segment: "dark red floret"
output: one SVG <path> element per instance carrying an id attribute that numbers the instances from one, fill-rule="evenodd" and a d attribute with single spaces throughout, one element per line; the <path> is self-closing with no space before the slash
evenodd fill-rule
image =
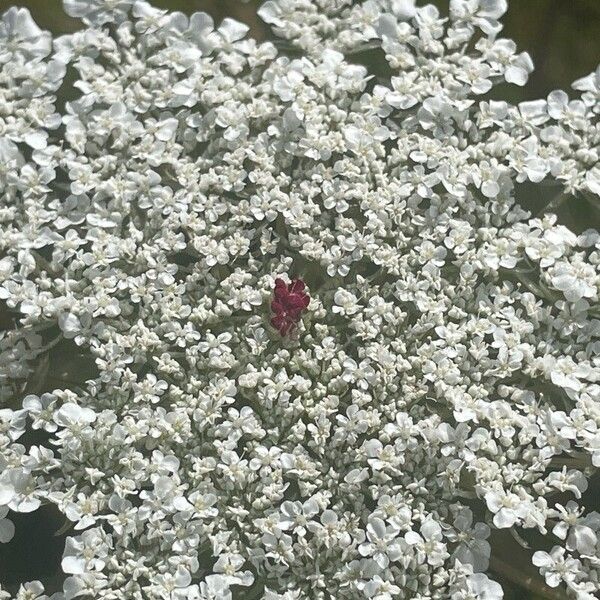
<path id="1" fill-rule="evenodd" d="M 303 281 L 299 279 L 294 279 L 288 285 L 282 278 L 276 278 L 273 299 L 271 303 L 271 309 L 273 313 L 271 323 L 284 337 L 294 329 L 301 318 L 302 312 L 306 309 L 311 299 L 305 290 L 305 285 Z"/>

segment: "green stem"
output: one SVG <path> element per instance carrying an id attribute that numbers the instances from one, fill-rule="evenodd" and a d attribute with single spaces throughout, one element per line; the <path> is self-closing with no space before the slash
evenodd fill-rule
<path id="1" fill-rule="evenodd" d="M 490 560 L 490 565 L 491 569 L 505 578 L 531 593 L 536 598 L 540 600 L 565 600 L 565 593 L 559 590 L 551 588 L 537 578 L 526 574 L 520 569 L 505 562 L 493 555 Z"/>

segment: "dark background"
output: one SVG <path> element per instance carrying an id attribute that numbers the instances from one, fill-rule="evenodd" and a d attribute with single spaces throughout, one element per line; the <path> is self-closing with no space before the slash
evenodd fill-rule
<path id="1" fill-rule="evenodd" d="M 501 86 L 491 95 L 515 102 L 544 97 L 555 88 L 569 90 L 571 82 L 592 72 L 600 62 L 600 0 L 509 0 L 509 9 L 503 20 L 505 27 L 501 36 L 514 39 L 520 51 L 529 51 L 536 68 L 525 87 Z M 58 533 L 65 519 L 51 507 L 45 507 L 29 515 L 10 515 L 17 527 L 17 534 L 11 543 L 0 546 L 0 583 L 12 591 L 23 581 L 41 579 L 52 592 L 61 588 L 60 563 L 65 535 Z M 506 600 L 562 600 L 563 592 L 546 588 L 530 561 L 531 553 L 515 543 L 507 532 L 498 532 L 491 541 L 495 556 L 490 567 L 491 575 L 504 586 Z M 250 34 L 258 39 L 270 38 L 268 30 L 256 16 L 256 8 L 261 4 L 260 0 L 243 3 L 239 0 L 150 0 L 156 6 L 191 13 L 197 11 L 208 11 L 217 23 L 227 15 L 249 24 Z M 63 15 L 61 0 L 0 0 L 0 13 L 12 6 L 27 6 L 40 26 L 56 34 L 67 33 L 80 28 L 80 22 Z M 576 200 L 563 216 L 565 223 L 577 229 L 600 225 L 588 204 Z M 583 503 L 591 508 L 600 507 L 600 484 L 594 478 Z M 447 10 L 448 0 L 433 0 L 444 15 Z"/>

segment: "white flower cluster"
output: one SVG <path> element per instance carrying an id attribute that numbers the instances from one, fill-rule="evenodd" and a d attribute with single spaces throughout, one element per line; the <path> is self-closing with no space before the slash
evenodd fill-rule
<path id="1" fill-rule="evenodd" d="M 141 0 L 63 0 L 66 13 L 83 21 L 85 29 L 56 39 L 37 28 L 26 9 L 9 9 L 0 22 L 0 300 L 5 325 L 0 346 L 0 542 L 14 534 L 9 515 L 52 503 L 71 525 L 62 561 L 65 588 L 52 599 L 161 600 L 387 600 L 391 599 L 496 600 L 504 595 L 488 569 L 497 530 L 507 529 L 532 548 L 532 560 L 549 586 L 580 600 L 596 598 L 600 590 L 600 515 L 586 506 L 585 490 L 600 466 L 600 234 L 592 229 L 575 234 L 557 221 L 555 203 L 579 194 L 597 203 L 600 195 L 600 70 L 576 82 L 577 99 L 555 91 L 545 100 L 512 105 L 492 98 L 491 87 L 502 82 L 523 85 L 532 69 L 530 57 L 499 36 L 506 0 L 450 0 L 449 18 L 411 0 L 268 0 L 259 13 L 285 41 L 256 43 L 242 23 L 160 10 Z M 284 337 L 268 322 L 275 279 L 302 279 L 312 300 L 292 334 Z M 542 185 L 549 205 L 536 216 L 519 200 L 522 188 Z M 17 599 L 48 599 L 39 581 L 22 585 Z M 365 51 L 378 57 L 377 73 L 369 73 L 359 60 Z"/>

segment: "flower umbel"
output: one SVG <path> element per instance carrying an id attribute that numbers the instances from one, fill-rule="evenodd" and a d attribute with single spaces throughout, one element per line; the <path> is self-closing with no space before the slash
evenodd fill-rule
<path id="1" fill-rule="evenodd" d="M 283 337 L 294 330 L 301 317 L 302 313 L 307 307 L 310 301 L 310 297 L 305 290 L 305 283 L 299 279 L 293 279 L 288 285 L 280 277 L 275 280 L 274 296 L 271 305 L 271 309 L 274 314 L 271 320 L 271 323 Z"/>
<path id="2" fill-rule="evenodd" d="M 226 17 L 216 27 L 209 14 L 170 12 L 141 0 L 63 0 L 65 11 L 86 26 L 65 36 L 41 32 L 26 9 L 10 8 L 0 22 L 0 545 L 13 537 L 12 515 L 52 507 L 73 525 L 60 562 L 63 591 L 46 595 L 39 581 L 26 582 L 16 594 L 6 594 L 0 572 L 0 599 L 70 600 L 161 599 L 364 600 L 502 600 L 503 592 L 488 564 L 493 557 L 549 596 L 574 600 L 600 599 L 600 516 L 589 493 L 600 468 L 600 232 L 592 212 L 583 221 L 556 210 L 561 202 L 600 202 L 600 69 L 574 83 L 574 90 L 512 105 L 490 90 L 495 83 L 524 84 L 533 67 L 529 55 L 498 35 L 508 0 L 449 0 L 447 15 L 425 0 L 266 0 L 259 11 L 283 43 L 247 38 L 248 26 Z M 532 548 L 532 558 L 521 562 L 519 539 Z M 514 548 L 506 544 L 494 529 L 515 535 Z M 382 56 L 373 73 L 365 52 Z M 40 430 L 41 444 L 25 443 Z"/>

